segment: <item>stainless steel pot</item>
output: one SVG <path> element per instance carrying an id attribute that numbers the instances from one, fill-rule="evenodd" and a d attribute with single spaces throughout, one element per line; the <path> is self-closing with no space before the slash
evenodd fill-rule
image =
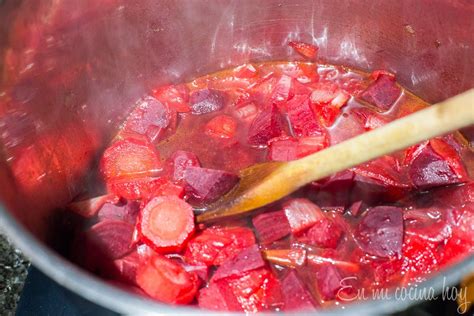
<path id="1" fill-rule="evenodd" d="M 75 266 L 56 251 L 58 242 L 67 238 L 68 234 L 62 226 L 64 214 L 56 210 L 91 184 L 87 171 L 130 107 L 132 100 L 151 87 L 163 83 L 182 81 L 206 73 L 248 61 L 288 59 L 286 42 L 295 39 L 315 43 L 320 47 L 320 56 L 327 62 L 348 65 L 366 70 L 382 68 L 396 73 L 401 83 L 429 102 L 438 101 L 474 86 L 474 4 L 469 0 L 320 0 L 260 1 L 248 0 L 170 1 L 85 0 L 73 1 L 49 0 L 26 1 L 4 0 L 0 7 L 0 136 L 3 141 L 0 152 L 0 224 L 17 245 L 30 257 L 33 263 L 61 284 L 93 301 L 123 313 L 198 312 L 194 309 L 173 307 L 149 301 L 111 286 Z M 443 285 L 452 285 L 474 268 L 474 256 L 442 271 L 423 284 L 440 291 Z M 414 301 L 385 300 L 354 303 L 345 307 L 351 313 L 378 314 L 403 310 Z"/>

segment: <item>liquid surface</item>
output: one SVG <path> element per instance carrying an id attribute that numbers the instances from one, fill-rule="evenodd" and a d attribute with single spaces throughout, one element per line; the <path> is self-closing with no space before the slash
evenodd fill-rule
<path id="1" fill-rule="evenodd" d="M 86 268 L 123 286 L 163 302 L 174 304 L 196 304 L 203 308 L 247 312 L 324 308 L 354 301 L 360 291 L 412 285 L 425 279 L 442 268 L 467 256 L 474 250 L 472 235 L 474 220 L 473 154 L 463 136 L 457 133 L 434 139 L 308 185 L 291 196 L 246 216 L 206 226 L 195 224 L 191 208 L 201 208 L 229 191 L 238 180 L 238 171 L 255 163 L 271 160 L 286 161 L 300 158 L 425 107 L 426 103 L 398 85 L 393 75 L 382 71 L 367 74 L 342 67 L 308 62 L 273 62 L 245 65 L 198 78 L 189 83 L 157 88 L 139 100 L 114 141 L 104 154 L 99 168 L 109 194 L 91 200 L 75 202 L 70 208 L 88 218 L 92 225 L 80 234 L 72 252 L 77 261 Z"/>

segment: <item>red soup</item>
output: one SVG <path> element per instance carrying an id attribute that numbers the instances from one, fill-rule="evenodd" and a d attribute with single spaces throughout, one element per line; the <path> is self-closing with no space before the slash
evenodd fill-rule
<path id="1" fill-rule="evenodd" d="M 198 78 L 187 83 L 157 87 L 138 100 L 119 133 L 102 155 L 99 170 L 108 193 L 90 200 L 71 203 L 70 209 L 89 219 L 90 225 L 78 235 L 72 253 L 79 263 L 89 270 L 164 303 L 197 305 L 205 309 L 251 312 L 322 308 L 350 301 L 360 292 L 410 285 L 422 281 L 441 268 L 470 254 L 473 250 L 474 211 L 473 154 L 466 139 L 458 132 L 431 140 L 310 184 L 280 201 L 241 217 L 205 225 L 195 223 L 194 215 L 206 211 L 206 206 L 228 192 L 239 180 L 238 171 L 255 163 L 266 161 L 287 161 L 301 158 L 427 106 L 425 102 L 399 86 L 393 73 L 375 71 L 369 74 L 339 66 L 327 65 L 309 61 L 248 64 Z M 290 43 L 294 49 L 309 60 L 315 59 L 317 48 L 303 43 Z"/>

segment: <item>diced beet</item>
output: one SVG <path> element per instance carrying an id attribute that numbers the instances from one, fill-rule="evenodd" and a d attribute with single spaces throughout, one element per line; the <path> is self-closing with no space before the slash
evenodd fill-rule
<path id="1" fill-rule="evenodd" d="M 308 96 L 302 95 L 295 95 L 291 100 L 287 102 L 287 112 L 288 116 L 292 129 L 294 135 L 299 137 L 304 136 L 315 136 L 324 134 L 323 127 L 321 127 L 315 116 L 311 107 L 310 101 Z"/>
<path id="2" fill-rule="evenodd" d="M 314 310 L 317 305 L 315 301 L 310 292 L 306 286 L 299 278 L 297 274 L 293 269 L 281 280 L 282 292 L 284 299 L 284 311 L 303 311 Z"/>
<path id="3" fill-rule="evenodd" d="M 110 203 L 106 203 L 99 209 L 98 216 L 99 220 L 111 219 L 114 220 L 120 220 L 132 224 L 136 224 L 136 219 L 138 215 L 139 209 L 139 203 L 133 201 L 129 201 L 121 205 L 114 204 Z"/>
<path id="4" fill-rule="evenodd" d="M 181 181 L 184 177 L 184 172 L 186 168 L 190 166 L 199 167 L 201 166 L 200 162 L 198 158 L 194 153 L 186 151 L 178 150 L 167 160 L 167 164 L 170 171 L 172 175 L 173 180 L 177 181 Z"/>
<path id="5" fill-rule="evenodd" d="M 174 86 L 172 85 L 163 87 L 153 90 L 153 94 L 159 101 L 165 103 L 169 108 L 179 112 L 190 112 L 191 110 L 188 103 L 189 99 L 189 91 L 185 85 L 178 85 Z"/>
<path id="6" fill-rule="evenodd" d="M 140 178 L 134 178 L 112 179 L 107 182 L 107 186 L 109 191 L 120 197 L 130 200 L 148 199 L 167 181 L 163 178 L 159 177 L 144 177 Z"/>
<path id="7" fill-rule="evenodd" d="M 199 291 L 198 300 L 198 304 L 200 308 L 203 308 L 222 312 L 225 311 L 229 311 L 229 307 L 228 307 L 225 299 L 222 294 L 218 285 L 214 282 L 210 282 L 207 287 L 203 288 Z"/>
<path id="8" fill-rule="evenodd" d="M 163 196 L 156 197 L 146 204 L 142 210 L 140 216 L 139 231 L 142 238 L 149 246 L 159 252 L 167 252 L 179 250 L 194 230 L 194 216 L 192 207 L 182 200 L 175 196 Z"/>
<path id="9" fill-rule="evenodd" d="M 294 41 L 290 41 L 288 45 L 294 49 L 297 53 L 304 57 L 308 59 L 313 60 L 316 58 L 319 48 L 317 46 L 303 42 Z"/>
<path id="10" fill-rule="evenodd" d="M 393 76 L 384 75 L 382 74 L 361 94 L 361 98 L 366 101 L 378 107 L 383 110 L 387 110 L 391 107 L 401 94 L 401 88 L 397 85 Z"/>
<path id="11" fill-rule="evenodd" d="M 290 225 L 293 234 L 297 234 L 307 229 L 323 218 L 324 216 L 320 208 L 309 200 L 304 198 L 297 198 L 289 201 L 284 204 L 283 209 Z"/>
<path id="12" fill-rule="evenodd" d="M 429 141 L 429 143 L 434 152 L 444 159 L 459 178 L 459 181 L 466 181 L 469 177 L 466 172 L 461 159 L 456 150 L 451 146 L 447 142 L 440 138 L 434 138 Z"/>
<path id="13" fill-rule="evenodd" d="M 104 195 L 85 200 L 77 201 L 71 203 L 67 205 L 67 209 L 68 209 L 84 217 L 89 218 L 95 216 L 100 209 L 101 209 L 103 205 L 109 201 L 113 200 L 113 196 L 109 194 Z"/>
<path id="14" fill-rule="evenodd" d="M 307 232 L 305 236 L 311 244 L 321 248 L 336 248 L 344 233 L 343 228 L 330 218 L 325 216 L 324 218 L 315 223 Z"/>
<path id="15" fill-rule="evenodd" d="M 227 97 L 225 92 L 213 89 L 204 89 L 193 92 L 190 96 L 190 102 L 192 113 L 197 115 L 210 113 L 216 111 L 223 109 L 225 105 Z"/>
<path id="16" fill-rule="evenodd" d="M 131 241 L 134 228 L 132 224 L 122 221 L 108 219 L 99 222 L 90 228 L 86 233 L 86 237 L 88 242 L 92 248 L 97 250 L 100 253 L 87 253 L 87 255 L 94 256 L 102 256 L 112 260 L 120 258 L 127 254 L 131 249 Z"/>
<path id="17" fill-rule="evenodd" d="M 257 269 L 265 266 L 265 262 L 262 257 L 259 248 L 256 244 L 246 249 L 245 249 L 233 258 L 229 260 L 224 262 L 216 271 L 212 277 L 212 279 L 216 281 L 225 278 L 232 276 L 241 276 L 245 273 L 251 270 Z"/>
<path id="18" fill-rule="evenodd" d="M 153 141 L 161 135 L 165 129 L 169 126 L 172 120 L 172 112 L 167 106 L 151 96 L 146 96 L 138 101 L 132 112 L 127 119 L 124 125 L 124 131 L 129 132 L 134 132 L 139 134 L 148 136 L 151 141 Z"/>
<path id="19" fill-rule="evenodd" d="M 220 115 L 215 117 L 208 122 L 205 127 L 205 131 L 206 135 L 217 138 L 233 138 L 235 135 L 237 127 L 237 122 L 231 117 L 227 115 Z"/>
<path id="20" fill-rule="evenodd" d="M 116 271 L 115 271 L 118 275 L 114 276 L 126 282 L 131 283 L 135 283 L 137 270 L 140 260 L 139 254 L 135 251 L 121 258 L 114 260 L 113 264 Z"/>
<path id="21" fill-rule="evenodd" d="M 199 234 L 189 240 L 185 253 L 185 257 L 187 261 L 193 264 L 201 263 L 208 266 L 215 265 L 219 265 L 235 256 L 245 249 L 255 244 L 255 238 L 251 229 L 244 227 L 212 227 L 204 230 Z"/>
<path id="22" fill-rule="evenodd" d="M 169 259 L 159 255 L 155 255 L 140 262 L 136 274 L 136 280 L 137 284 L 142 290 L 153 298 L 162 302 L 172 304 L 186 304 L 191 302 L 194 298 L 197 292 L 200 283 L 198 277 L 193 273 L 186 272 L 183 267 Z"/>
<path id="23" fill-rule="evenodd" d="M 391 257 L 401 254 L 403 241 L 404 232 L 402 211 L 399 207 L 385 206 L 379 206 L 371 209 L 363 216 L 354 234 L 354 238 L 362 250 L 369 254 L 381 257 Z"/>
<path id="24" fill-rule="evenodd" d="M 459 183 L 460 179 L 454 172 L 448 163 L 432 150 L 430 146 L 425 146 L 423 149 L 412 162 L 409 167 L 409 175 L 414 185 L 420 189 L 427 189 L 438 186 Z"/>
<path id="25" fill-rule="evenodd" d="M 290 137 L 277 137 L 279 138 L 274 138 L 269 141 L 268 144 L 269 149 L 268 154 L 268 158 L 273 161 L 289 161 L 297 159 L 297 152 L 298 140 L 294 138 Z"/>
<path id="26" fill-rule="evenodd" d="M 101 172 L 106 180 L 115 179 L 121 179 L 125 178 L 129 179 L 134 178 L 142 178 L 147 176 L 151 176 L 156 172 L 161 170 L 161 166 L 159 154 L 151 143 L 141 139 L 129 137 L 125 139 L 117 141 L 105 150 L 101 162 Z"/>
<path id="27" fill-rule="evenodd" d="M 265 244 L 273 242 L 287 236 L 291 233 L 291 228 L 285 213 L 282 211 L 278 211 L 274 212 L 270 212 L 261 214 L 254 217 L 252 221 L 255 228 L 258 234 L 259 239 L 260 243 Z"/>
<path id="28" fill-rule="evenodd" d="M 344 277 L 341 273 L 338 268 L 333 265 L 329 264 L 325 264 L 320 267 L 316 273 L 316 279 L 318 287 L 319 292 L 321 296 L 324 300 L 332 300 L 336 298 L 338 293 L 341 289 L 344 284 Z"/>
<path id="29" fill-rule="evenodd" d="M 273 309 L 276 304 L 281 304 L 281 295 L 279 282 L 273 274 L 266 268 L 258 268 L 250 271 L 238 277 L 230 277 L 216 281 L 219 289 L 225 301 L 227 306 L 230 311 L 242 311 L 246 313 L 256 313 Z"/>
<path id="30" fill-rule="evenodd" d="M 239 179 L 238 175 L 221 170 L 210 169 L 190 166 L 186 168 L 184 175 L 185 187 L 186 193 L 190 196 L 192 201 L 198 203 L 208 203 L 216 200 L 229 191 L 238 183 Z"/>
<path id="31" fill-rule="evenodd" d="M 265 109 L 257 115 L 251 124 L 249 128 L 248 135 L 248 142 L 250 145 L 259 146 L 266 145 L 269 140 L 282 134 L 282 124 L 280 114 L 276 106 L 272 104 L 269 109 Z"/>

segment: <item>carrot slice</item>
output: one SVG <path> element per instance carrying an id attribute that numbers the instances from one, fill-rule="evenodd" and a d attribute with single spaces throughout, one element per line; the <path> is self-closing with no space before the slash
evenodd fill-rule
<path id="1" fill-rule="evenodd" d="M 192 206 L 175 196 L 161 196 L 153 199 L 143 208 L 141 215 L 139 226 L 140 231 L 143 241 L 158 252 L 168 252 L 180 250 L 185 242 L 194 230 L 194 218 Z"/>
<path id="2" fill-rule="evenodd" d="M 136 274 L 136 282 L 140 288 L 153 298 L 165 303 L 176 304 L 186 304 L 191 302 L 194 298 L 199 286 L 199 280 L 196 274 L 187 272 L 181 265 L 165 257 L 156 254 L 139 263 Z"/>
<path id="3" fill-rule="evenodd" d="M 154 148 L 148 141 L 132 137 L 128 137 L 128 138 L 115 142 L 107 149 L 105 151 L 101 161 L 101 170 L 103 175 L 106 180 L 124 178 L 128 179 L 142 177 L 151 176 L 161 169 L 161 165 L 158 152 Z"/>

